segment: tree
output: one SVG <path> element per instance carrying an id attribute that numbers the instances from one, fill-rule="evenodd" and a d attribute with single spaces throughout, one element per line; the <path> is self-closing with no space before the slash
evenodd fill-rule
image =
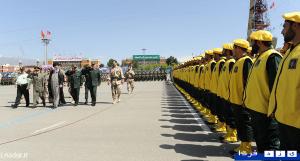
<path id="1" fill-rule="evenodd" d="M 170 56 L 170 57 L 166 59 L 166 61 L 167 65 L 171 66 L 175 64 L 178 64 L 178 62 L 177 58 L 176 58 L 172 56 Z"/>
<path id="2" fill-rule="evenodd" d="M 132 66 L 134 69 L 138 69 L 139 67 L 139 65 L 137 61 L 135 60 L 132 61 Z"/>
<path id="3" fill-rule="evenodd" d="M 116 60 L 112 59 L 109 59 L 108 64 L 107 62 L 107 66 L 111 68 L 112 66 L 113 68 L 113 62 Z"/>

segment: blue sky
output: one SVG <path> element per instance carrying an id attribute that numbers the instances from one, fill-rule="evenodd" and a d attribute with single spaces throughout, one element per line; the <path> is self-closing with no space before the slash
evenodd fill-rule
<path id="1" fill-rule="evenodd" d="M 44 50 L 40 40 L 40 31 L 43 29 L 51 31 L 53 40 L 49 47 L 49 52 L 50 58 L 55 53 L 63 55 L 79 55 L 81 52 L 85 57 L 94 58 L 98 58 L 105 62 L 110 58 L 114 58 L 118 60 L 140 53 L 142 48 L 146 48 L 148 54 L 159 54 L 166 57 L 172 55 L 180 59 L 183 59 L 193 54 L 197 55 L 208 49 L 219 47 L 224 43 L 229 42 L 236 38 L 246 38 L 248 17 L 249 0 L 131 0 L 53 0 L 49 1 L 41 0 L 1 0 L 0 11 L 0 17 L 1 21 L 0 30 L 0 55 L 4 56 L 25 57 L 43 60 Z M 270 11 L 269 14 L 273 30 L 273 34 L 279 38 L 278 43 L 279 47 L 282 43 L 282 37 L 280 33 L 283 21 L 281 15 L 286 12 L 300 10 L 300 0 L 275 0 L 276 8 Z M 273 0 L 268 0 L 270 4 Z"/>

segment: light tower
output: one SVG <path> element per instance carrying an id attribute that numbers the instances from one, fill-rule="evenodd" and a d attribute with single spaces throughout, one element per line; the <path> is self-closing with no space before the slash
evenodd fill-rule
<path id="1" fill-rule="evenodd" d="M 36 61 L 36 64 L 38 67 L 40 62 L 38 58 Z"/>
<path id="2" fill-rule="evenodd" d="M 48 46 L 51 40 L 51 32 L 47 31 L 46 33 L 43 31 L 41 31 L 41 38 L 42 42 L 44 45 L 45 46 L 44 65 L 47 65 L 48 63 Z"/>
<path id="3" fill-rule="evenodd" d="M 22 62 L 20 58 L 18 64 L 19 64 L 19 68 L 23 67 L 22 66 Z"/>
<path id="4" fill-rule="evenodd" d="M 144 58 L 143 63 L 145 66 L 145 53 L 147 49 L 143 48 L 144 49 L 141 49 L 143 53 Z"/>
<path id="5" fill-rule="evenodd" d="M 250 7 L 248 25 L 248 30 L 247 34 L 248 40 L 251 33 L 252 32 L 258 30 L 269 30 L 268 28 L 270 25 L 270 21 L 268 17 L 268 9 L 267 0 L 250 0 Z"/>

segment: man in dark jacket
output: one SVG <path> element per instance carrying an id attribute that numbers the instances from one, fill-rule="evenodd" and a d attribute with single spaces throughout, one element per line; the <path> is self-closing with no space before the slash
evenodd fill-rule
<path id="1" fill-rule="evenodd" d="M 101 75 L 100 71 L 98 67 L 98 65 L 94 64 L 92 64 L 92 70 L 91 70 L 86 74 L 88 75 L 86 80 L 87 86 L 87 87 L 90 91 L 91 96 L 92 100 L 92 106 L 95 106 L 96 104 L 97 91 L 97 87 L 101 84 Z"/>
<path id="2" fill-rule="evenodd" d="M 86 64 L 82 70 L 81 69 L 81 74 L 84 78 L 85 86 L 84 84 L 85 88 L 85 103 L 83 103 L 87 105 L 88 103 L 88 97 L 89 89 L 88 80 L 90 79 L 89 76 L 90 71 L 93 70 L 91 66 L 87 65 Z"/>
<path id="3" fill-rule="evenodd" d="M 70 91 L 72 97 L 74 101 L 74 106 L 77 106 L 79 102 L 80 86 L 81 88 L 82 82 L 82 77 L 81 73 L 77 68 L 76 66 L 72 66 L 72 70 L 70 70 L 66 72 L 66 76 L 68 76 L 68 79 Z"/>

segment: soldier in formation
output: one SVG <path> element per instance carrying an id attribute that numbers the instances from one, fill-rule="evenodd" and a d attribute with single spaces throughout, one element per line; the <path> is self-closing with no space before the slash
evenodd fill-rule
<path id="1" fill-rule="evenodd" d="M 239 145 L 230 151 L 231 154 L 239 153 L 244 154 L 250 154 L 254 151 L 252 141 L 256 141 L 257 152 L 262 153 L 266 150 L 296 150 L 300 153 L 300 117 L 298 117 L 300 110 L 299 94 L 300 70 L 298 70 L 300 54 L 300 12 L 292 12 L 282 15 L 285 21 L 283 27 L 282 33 L 284 38 L 285 44 L 284 48 L 279 51 L 275 50 L 272 45 L 273 37 L 269 31 L 261 30 L 252 32 L 249 38 L 250 42 L 244 39 L 236 39 L 231 43 L 224 44 L 222 49 L 218 48 L 205 51 L 205 56 L 199 56 L 178 66 L 173 69 L 173 74 L 175 85 L 179 90 L 211 126 L 215 131 L 223 134 L 220 138 L 222 142 L 231 143 L 241 141 Z"/>

